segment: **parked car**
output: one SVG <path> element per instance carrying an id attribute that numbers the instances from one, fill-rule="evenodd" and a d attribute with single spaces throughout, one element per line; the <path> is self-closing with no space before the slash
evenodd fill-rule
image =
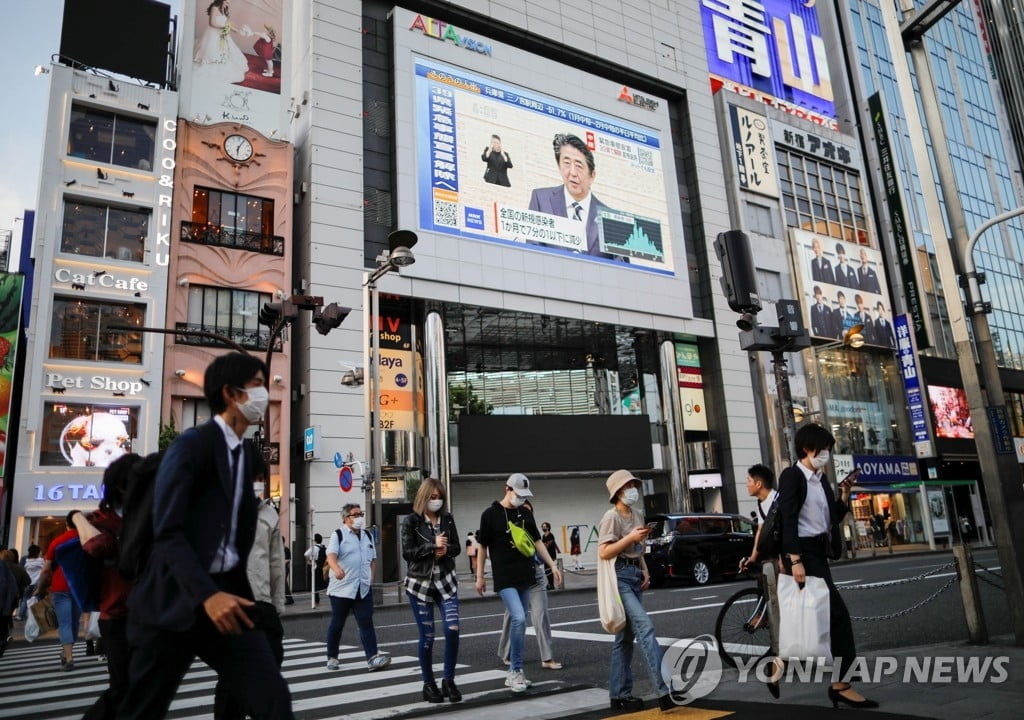
<path id="1" fill-rule="evenodd" d="M 714 513 L 652 515 L 647 518 L 648 523 L 656 522 L 660 524 L 653 528 L 646 542 L 646 561 L 651 577 L 652 585 L 661 585 L 669 578 L 681 578 L 702 585 L 717 577 L 731 577 L 737 574 L 740 559 L 751 554 L 753 547 L 755 527 L 750 520 L 739 515 Z"/>

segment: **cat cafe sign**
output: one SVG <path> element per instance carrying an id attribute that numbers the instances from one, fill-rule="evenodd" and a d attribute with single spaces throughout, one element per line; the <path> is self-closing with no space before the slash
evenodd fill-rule
<path id="1" fill-rule="evenodd" d="M 138 293 L 139 296 L 148 290 L 149 282 L 134 276 L 126 276 L 104 271 L 83 271 L 73 270 L 67 267 L 58 267 L 54 272 L 55 284 L 66 285 L 75 290 L 86 290 L 86 288 L 97 288 Z"/>

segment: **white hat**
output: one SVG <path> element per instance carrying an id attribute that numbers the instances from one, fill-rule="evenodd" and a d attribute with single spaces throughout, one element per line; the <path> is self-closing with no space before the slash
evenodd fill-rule
<path id="1" fill-rule="evenodd" d="M 624 470 L 618 470 L 611 474 L 606 482 L 606 487 L 609 493 L 609 501 L 614 503 L 616 494 L 623 486 L 632 481 L 639 481 L 640 479 L 635 477 L 630 471 Z"/>
<path id="2" fill-rule="evenodd" d="M 515 473 L 510 475 L 505 486 L 512 488 L 518 497 L 529 497 L 533 495 L 532 491 L 529 488 L 529 480 L 523 473 Z"/>

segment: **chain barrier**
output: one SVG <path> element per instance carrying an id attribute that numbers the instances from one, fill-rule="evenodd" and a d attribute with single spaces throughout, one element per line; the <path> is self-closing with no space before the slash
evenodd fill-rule
<path id="1" fill-rule="evenodd" d="M 999 573 L 991 569 L 984 566 L 977 562 L 972 560 L 972 564 L 975 570 L 975 576 L 977 580 L 982 582 L 1001 591 L 1005 591 L 1005 587 L 994 580 L 985 577 L 982 573 L 987 573 L 1000 580 L 1002 579 L 1002 575 Z M 979 570 L 982 572 L 977 572 Z"/>
<path id="2" fill-rule="evenodd" d="M 1002 578 L 1002 574 L 984 566 L 977 562 L 972 560 L 972 563 L 975 569 L 979 569 L 984 572 L 994 576 L 998 578 Z"/>
<path id="3" fill-rule="evenodd" d="M 919 603 L 902 610 L 889 614 L 877 616 L 851 616 L 851 620 L 862 621 L 884 621 L 904 616 L 924 606 L 933 600 L 953 585 L 957 579 L 954 575 L 944 585 Z"/>
<path id="4" fill-rule="evenodd" d="M 862 584 L 860 585 L 837 585 L 838 590 L 864 590 L 912 583 L 922 579 L 926 579 L 943 571 L 947 570 L 951 570 L 955 568 L 955 562 L 950 562 L 917 576 L 889 581 Z"/>

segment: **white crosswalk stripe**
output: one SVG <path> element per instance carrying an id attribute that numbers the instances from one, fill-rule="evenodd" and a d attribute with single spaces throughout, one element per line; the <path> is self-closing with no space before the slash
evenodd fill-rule
<path id="1" fill-rule="evenodd" d="M 347 713 L 358 712 L 357 717 L 394 717 L 426 708 L 421 696 L 422 686 L 417 659 L 410 655 L 393 655 L 391 667 L 371 673 L 366 670 L 365 656 L 360 648 L 342 645 L 339 657 L 340 671 L 325 670 L 325 643 L 288 638 L 285 642 L 285 657 L 282 673 L 289 682 L 296 717 L 303 720 L 319 718 L 348 718 Z M 59 645 L 48 643 L 10 648 L 0 660 L 0 718 L 17 718 L 21 720 L 78 720 L 107 686 L 107 666 L 91 657 L 84 657 L 77 647 L 75 669 L 61 673 L 59 665 Z M 168 718 L 210 718 L 217 675 L 201 661 L 196 661 L 186 675 L 170 708 Z M 472 671 L 464 665 L 459 665 L 458 683 L 467 701 L 494 692 L 505 693 L 504 682 L 507 673 L 502 669 Z M 442 667 L 438 663 L 434 671 L 440 678 Z"/>

